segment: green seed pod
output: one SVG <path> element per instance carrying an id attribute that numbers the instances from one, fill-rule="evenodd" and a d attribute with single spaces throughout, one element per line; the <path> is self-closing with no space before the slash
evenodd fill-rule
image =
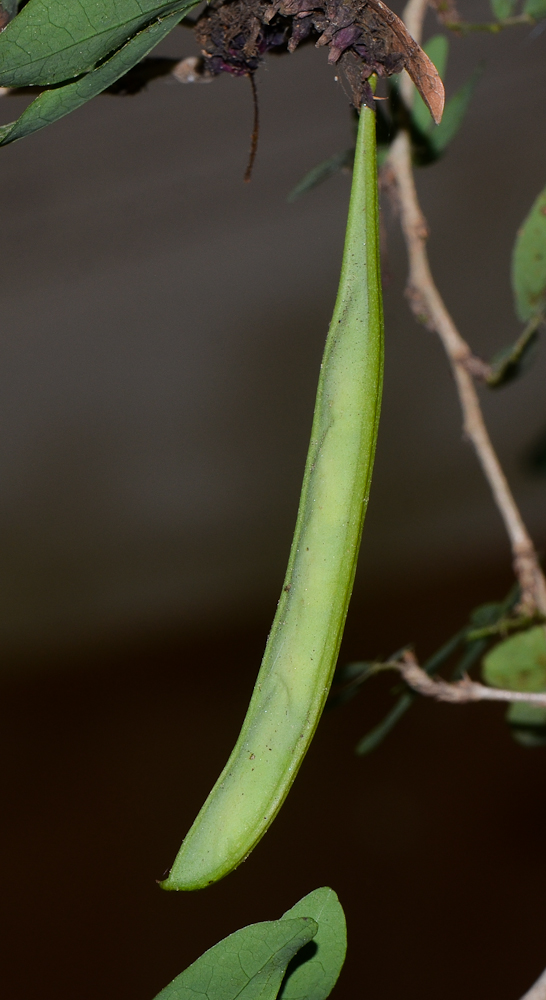
<path id="1" fill-rule="evenodd" d="M 380 411 L 383 365 L 383 328 L 379 257 L 375 114 L 369 107 L 361 109 L 340 285 L 322 362 L 310 443 L 294 537 L 283 590 L 249 708 L 233 752 L 184 841 L 168 877 L 160 885 L 168 890 L 191 890 L 205 887 L 227 875 L 247 857 L 271 824 L 286 797 L 312 739 L 325 704 L 336 663 L 354 579 L 364 517 L 368 501 Z"/>

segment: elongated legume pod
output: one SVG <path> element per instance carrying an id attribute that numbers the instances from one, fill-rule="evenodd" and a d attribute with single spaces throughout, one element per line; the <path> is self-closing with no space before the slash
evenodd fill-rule
<path id="1" fill-rule="evenodd" d="M 383 328 L 378 239 L 377 177 L 375 149 L 375 114 L 369 107 L 361 108 L 347 229 L 339 289 L 322 363 L 310 443 L 294 537 L 285 582 L 255 688 L 239 738 L 227 764 L 184 841 L 168 877 L 161 883 L 164 889 L 187 890 L 202 888 L 226 875 L 247 857 L 270 825 L 286 797 L 313 736 L 326 700 L 336 663 L 352 589 L 372 471 L 379 418 L 383 367 Z"/>

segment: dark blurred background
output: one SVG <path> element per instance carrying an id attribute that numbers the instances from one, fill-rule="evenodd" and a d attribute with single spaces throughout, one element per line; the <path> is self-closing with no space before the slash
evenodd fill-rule
<path id="1" fill-rule="evenodd" d="M 298 500 L 321 352 L 337 286 L 350 179 L 342 174 L 292 205 L 286 195 L 312 166 L 352 144 L 349 104 L 322 52 L 307 47 L 291 57 L 272 57 L 258 76 L 262 135 L 252 184 L 243 184 L 253 114 L 248 82 L 224 77 L 205 87 L 160 80 L 136 97 L 102 96 L 51 128 L 2 151 L 1 434 L 0 701 L 5 817 L 2 827 L 3 994 L 11 999 L 148 1000 L 207 947 L 245 923 L 278 916 L 307 891 L 327 883 L 338 891 L 349 920 L 349 956 L 336 996 L 517 1000 L 546 964 L 545 750 L 526 750 L 512 742 L 500 706 L 452 707 L 419 702 L 382 748 L 365 760 L 354 757 L 354 744 L 390 705 L 389 682 L 374 682 L 350 705 L 326 714 L 294 789 L 273 828 L 245 865 L 218 886 L 197 895 L 162 894 L 157 885 L 232 746 L 247 704 L 283 578 Z M 423 659 L 463 623 L 476 603 L 503 598 L 511 584 L 510 556 L 502 525 L 462 432 L 458 402 L 440 345 L 411 318 L 403 297 L 406 263 L 395 214 L 385 203 L 386 382 L 377 463 L 360 567 L 340 661 L 386 655 L 412 640 Z M 546 180 L 546 32 L 522 30 L 452 39 L 447 82 L 448 95 L 483 61 L 484 72 L 463 129 L 440 164 L 419 171 L 419 190 L 430 227 L 434 275 L 463 333 L 478 353 L 488 358 L 518 334 L 509 285 L 510 252 L 517 229 Z M 546 482 L 529 460 L 546 429 L 545 354 L 543 347 L 526 377 L 497 393 L 482 393 L 488 425 L 538 548 L 546 544 Z M 178 27 L 160 51 L 180 57 L 196 52 L 191 33 Z M 6 98 L 0 108 L 6 122 L 21 113 L 25 98 Z M 488 5 L 470 0 L 460 10 L 488 17 Z"/>

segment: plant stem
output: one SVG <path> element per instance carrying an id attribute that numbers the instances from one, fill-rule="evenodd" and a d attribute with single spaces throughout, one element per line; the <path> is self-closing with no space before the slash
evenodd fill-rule
<path id="1" fill-rule="evenodd" d="M 521 588 L 521 613 L 546 612 L 546 582 L 540 567 L 534 545 L 524 523 L 486 428 L 472 375 L 475 371 L 474 358 L 469 346 L 458 331 L 432 278 L 426 247 L 428 228 L 418 201 L 413 174 L 409 133 L 403 129 L 394 140 L 387 162 L 397 187 L 402 227 L 409 259 L 407 294 L 412 310 L 418 319 L 439 336 L 447 355 L 455 381 L 462 411 L 464 432 L 473 445 L 479 462 L 505 526 L 511 545 L 514 571 Z M 404 13 L 404 18 L 415 40 L 420 41 L 428 0 L 409 0 Z M 412 82 L 407 77 L 402 80 L 401 91 L 406 103 L 411 104 L 414 91 Z"/>
<path id="2" fill-rule="evenodd" d="M 413 654 L 407 650 L 399 661 L 392 661 L 384 666 L 399 671 L 404 680 L 412 690 L 425 697 L 431 697 L 439 701 L 455 704 L 461 704 L 480 701 L 499 701 L 511 703 L 517 702 L 546 707 L 546 692 L 523 692 L 490 687 L 473 681 L 467 676 L 457 682 L 448 682 L 430 677 L 418 664 Z"/>
<path id="3" fill-rule="evenodd" d="M 530 15 L 524 13 L 492 22 L 474 22 L 452 21 L 444 21 L 445 27 L 455 33 L 464 35 L 475 32 L 486 32 L 494 34 L 500 33 L 503 29 L 521 25 L 526 25 L 533 26 L 538 22 Z"/>

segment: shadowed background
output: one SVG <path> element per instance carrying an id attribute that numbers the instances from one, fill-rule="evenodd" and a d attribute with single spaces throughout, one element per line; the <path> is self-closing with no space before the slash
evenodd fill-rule
<path id="1" fill-rule="evenodd" d="M 353 745 L 389 706 L 389 682 L 378 682 L 348 706 L 326 716 L 289 800 L 266 839 L 238 872 L 205 894 L 163 895 L 156 885 L 224 761 L 242 720 L 283 578 L 297 505 L 321 353 L 337 285 L 350 179 L 342 174 L 292 205 L 285 198 L 307 169 L 352 143 L 348 102 L 322 52 L 309 47 L 291 57 L 270 58 L 258 77 L 262 129 L 254 178 L 243 185 L 252 114 L 249 84 L 228 78 L 192 88 L 160 80 L 136 98 L 102 96 L 51 128 L 1 151 L 3 267 L 0 340 L 1 694 L 4 821 L 2 829 L 5 994 L 11 998 L 150 998 L 205 948 L 244 923 L 274 917 L 320 883 L 336 888 L 348 914 L 350 952 L 336 995 L 483 997 L 516 1000 L 546 964 L 542 911 L 546 886 L 544 756 L 513 745 L 498 707 L 416 706 L 382 749 L 364 761 L 353 757 Z M 385 202 L 386 383 L 377 462 L 361 562 L 341 660 L 387 654 L 411 640 L 422 658 L 462 625 L 473 605 L 503 597 L 511 583 L 509 549 L 470 447 L 463 442 L 454 388 L 438 342 L 412 320 L 403 297 L 406 263 L 395 215 Z M 514 234 L 546 179 L 546 35 L 520 28 L 498 37 L 453 38 L 447 80 L 448 96 L 483 59 L 486 67 L 464 126 L 444 160 L 418 174 L 435 277 L 462 331 L 477 352 L 487 358 L 518 334 L 508 279 Z M 546 542 L 546 479 L 533 473 L 527 457 L 546 429 L 544 349 L 525 378 L 497 393 L 482 393 L 488 425 L 538 547 Z M 195 52 L 192 34 L 177 28 L 160 50 L 180 57 Z M 8 98 L 0 106 L 5 122 L 22 112 L 23 98 Z"/>

